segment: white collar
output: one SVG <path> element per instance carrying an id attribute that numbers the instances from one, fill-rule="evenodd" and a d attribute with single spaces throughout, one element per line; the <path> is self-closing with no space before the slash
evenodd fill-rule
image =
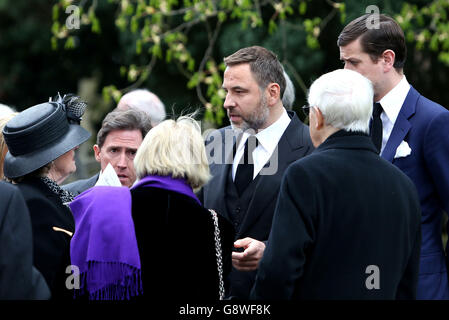
<path id="1" fill-rule="evenodd" d="M 284 108 L 282 113 L 278 120 L 277 120 L 272 124 L 268 127 L 258 132 L 256 136 L 258 140 L 258 144 L 264 148 L 267 152 L 271 154 L 275 149 L 278 143 L 284 132 L 288 126 L 291 120 L 287 112 Z M 243 148 L 246 141 L 249 136 L 249 133 L 245 132 L 242 137 L 241 141 L 239 145 L 239 149 Z"/>
<path id="2" fill-rule="evenodd" d="M 386 115 L 391 122 L 394 124 L 403 104 L 410 89 L 410 85 L 404 75 L 399 83 L 391 90 L 379 101 Z"/>

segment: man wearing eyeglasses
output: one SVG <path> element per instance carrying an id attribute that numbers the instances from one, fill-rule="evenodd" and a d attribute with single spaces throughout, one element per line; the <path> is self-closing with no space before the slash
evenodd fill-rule
<path id="1" fill-rule="evenodd" d="M 322 76 L 313 83 L 309 91 L 310 117 L 309 127 L 311 139 L 316 149 L 312 154 L 291 164 L 284 174 L 267 246 L 259 267 L 251 298 L 259 300 L 322 299 L 414 299 L 416 295 L 421 237 L 420 208 L 418 195 L 412 181 L 396 167 L 380 157 L 368 134 L 373 100 L 373 89 L 370 81 L 357 72 L 340 69 Z"/>

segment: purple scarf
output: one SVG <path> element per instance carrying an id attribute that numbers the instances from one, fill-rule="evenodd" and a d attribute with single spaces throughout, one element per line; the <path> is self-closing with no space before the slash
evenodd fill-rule
<path id="1" fill-rule="evenodd" d="M 131 197 L 130 190 L 125 187 L 96 186 L 78 195 L 70 204 L 75 220 L 75 232 L 70 244 L 71 250 L 71 263 L 79 267 L 80 275 L 80 287 L 79 294 L 88 294 L 90 300 L 123 300 L 143 293 L 141 277 L 141 266 L 131 209 Z M 193 192 L 189 184 L 183 179 L 175 179 L 168 176 L 160 176 L 155 175 L 145 177 L 136 183 L 132 188 L 143 187 L 155 187 L 177 192 L 192 198 L 201 204 Z"/>
<path id="2" fill-rule="evenodd" d="M 159 188 L 172 191 L 183 194 L 192 198 L 201 206 L 201 203 L 194 193 L 191 187 L 185 179 L 181 178 L 173 178 L 169 176 L 149 175 L 136 182 L 132 189 L 140 187 L 152 187 Z"/>

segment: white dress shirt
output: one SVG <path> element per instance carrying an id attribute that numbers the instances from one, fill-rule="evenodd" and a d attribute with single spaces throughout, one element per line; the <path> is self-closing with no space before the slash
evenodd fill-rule
<path id="1" fill-rule="evenodd" d="M 383 130 L 381 152 L 382 153 L 385 147 L 393 129 L 394 124 L 410 89 L 410 85 L 404 75 L 399 83 L 390 91 L 379 101 L 383 109 L 383 111 L 380 116 L 382 121 Z"/>
<path id="2" fill-rule="evenodd" d="M 268 127 L 258 132 L 256 135 L 258 142 L 258 146 L 253 150 L 254 170 L 253 179 L 257 176 L 262 169 L 269 160 L 272 155 L 284 132 L 288 126 L 291 120 L 286 110 L 284 109 L 282 114 L 278 120 Z M 232 177 L 234 181 L 238 164 L 244 152 L 244 146 L 250 134 L 246 132 L 244 132 L 237 149 L 232 168 Z"/>

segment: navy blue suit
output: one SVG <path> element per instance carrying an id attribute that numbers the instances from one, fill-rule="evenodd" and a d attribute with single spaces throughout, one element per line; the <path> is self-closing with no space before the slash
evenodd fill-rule
<path id="1" fill-rule="evenodd" d="M 388 141 L 381 155 L 385 159 L 391 162 L 404 172 L 414 183 L 418 191 L 422 212 L 422 242 L 417 297 L 419 299 L 449 299 L 449 290 L 445 256 L 441 236 L 441 225 L 443 211 L 449 212 L 449 111 L 419 94 L 415 89 L 411 87 L 398 116 Z M 397 148 L 402 141 L 406 141 L 412 150 L 409 156 L 398 158 L 394 158 Z"/>

